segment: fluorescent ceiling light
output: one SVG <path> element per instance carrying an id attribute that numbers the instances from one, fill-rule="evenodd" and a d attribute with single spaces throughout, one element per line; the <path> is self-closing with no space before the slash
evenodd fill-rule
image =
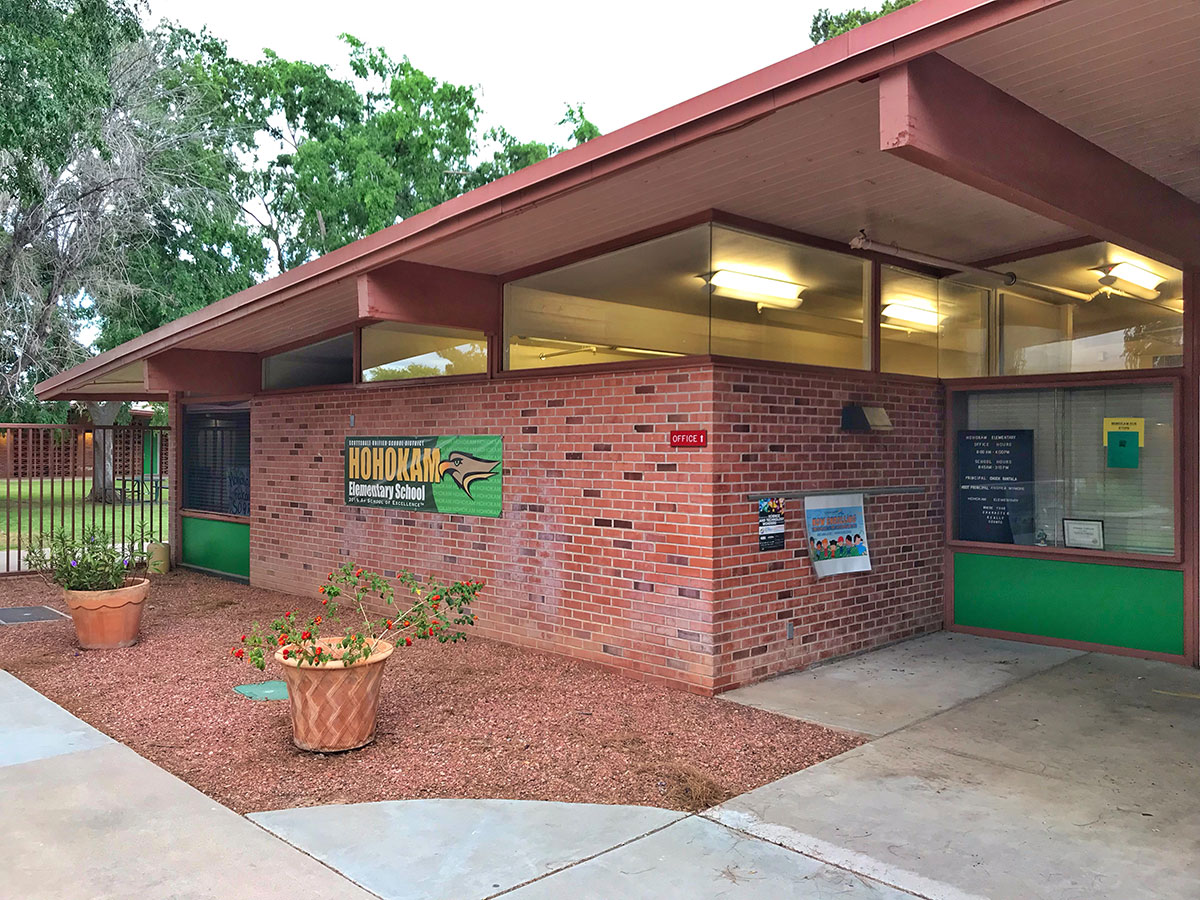
<path id="1" fill-rule="evenodd" d="M 940 318 L 936 312 L 928 309 L 897 303 L 891 303 L 883 307 L 882 313 L 884 317 L 900 321 L 908 322 L 928 327 L 935 327 L 939 324 Z"/>
<path id="2" fill-rule="evenodd" d="M 1108 276 L 1134 284 L 1147 290 L 1156 290 L 1165 279 L 1160 276 L 1136 265 L 1128 262 L 1120 262 L 1112 266 L 1104 267 Z"/>
<path id="3" fill-rule="evenodd" d="M 788 309 L 797 309 L 802 303 L 801 294 L 806 286 L 789 281 L 724 269 L 714 271 L 708 279 L 716 294 L 757 303 L 764 306 Z"/>

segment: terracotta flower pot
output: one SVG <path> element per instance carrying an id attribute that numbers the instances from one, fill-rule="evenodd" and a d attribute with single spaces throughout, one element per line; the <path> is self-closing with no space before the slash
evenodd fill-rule
<path id="1" fill-rule="evenodd" d="M 138 640 L 144 604 L 149 588 L 149 580 L 143 579 L 130 579 L 123 587 L 101 591 L 81 591 L 64 589 L 63 593 L 74 623 L 79 643 L 83 649 L 113 649 L 133 646 Z"/>
<path id="2" fill-rule="evenodd" d="M 380 641 L 369 657 L 346 666 L 338 659 L 317 665 L 298 665 L 295 658 L 283 659 L 282 649 L 276 651 L 274 659 L 281 664 L 287 686 L 292 718 L 294 744 L 301 749 L 322 752 L 336 752 L 362 747 L 374 740 L 378 699 L 384 666 L 394 648 L 390 642 Z M 336 657 L 341 651 L 325 649 Z"/>

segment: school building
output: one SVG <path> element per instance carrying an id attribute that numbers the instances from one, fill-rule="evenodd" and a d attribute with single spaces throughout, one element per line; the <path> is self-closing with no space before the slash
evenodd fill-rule
<path id="1" fill-rule="evenodd" d="M 634 676 L 706 694 L 917 634 L 944 629 L 1197 664 L 1198 456 L 1196 296 L 1200 241 L 1200 5 L 1183 0 L 924 0 L 854 31 L 429 210 L 137 338 L 40 384 L 42 399 L 106 398 L 170 402 L 172 551 L 178 563 L 309 596 L 337 562 L 484 580 L 479 629 L 486 636 L 602 663 Z M 862 505 L 853 529 L 817 543 L 804 514 L 816 494 Z M 822 572 L 827 556 L 864 535 L 870 569 Z"/>

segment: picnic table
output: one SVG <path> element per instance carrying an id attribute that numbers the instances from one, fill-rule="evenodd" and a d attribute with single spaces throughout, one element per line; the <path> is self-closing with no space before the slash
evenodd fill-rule
<path id="1" fill-rule="evenodd" d="M 148 495 L 153 501 L 161 501 L 165 479 L 162 474 L 143 474 L 131 476 L 124 476 L 119 479 L 121 495 L 125 498 L 140 502 L 146 500 Z"/>

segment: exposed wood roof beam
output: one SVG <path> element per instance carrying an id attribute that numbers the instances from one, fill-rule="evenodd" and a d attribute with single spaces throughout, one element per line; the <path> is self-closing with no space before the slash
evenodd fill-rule
<path id="1" fill-rule="evenodd" d="M 879 81 L 880 149 L 1081 231 L 1184 268 L 1200 268 L 1200 205 L 938 54 L 930 54 L 884 72 Z"/>
<path id="2" fill-rule="evenodd" d="M 256 393 L 262 389 L 261 362 L 257 354 L 219 351 L 172 349 L 147 359 L 145 369 L 145 387 L 148 393 L 164 395 L 170 391 L 188 392 L 202 392 L 207 394 Z"/>
<path id="3" fill-rule="evenodd" d="M 358 277 L 358 313 L 361 320 L 384 321 L 454 327 L 493 333 L 499 331 L 502 288 L 498 280 L 493 277 L 409 262 L 396 262 Z"/>

